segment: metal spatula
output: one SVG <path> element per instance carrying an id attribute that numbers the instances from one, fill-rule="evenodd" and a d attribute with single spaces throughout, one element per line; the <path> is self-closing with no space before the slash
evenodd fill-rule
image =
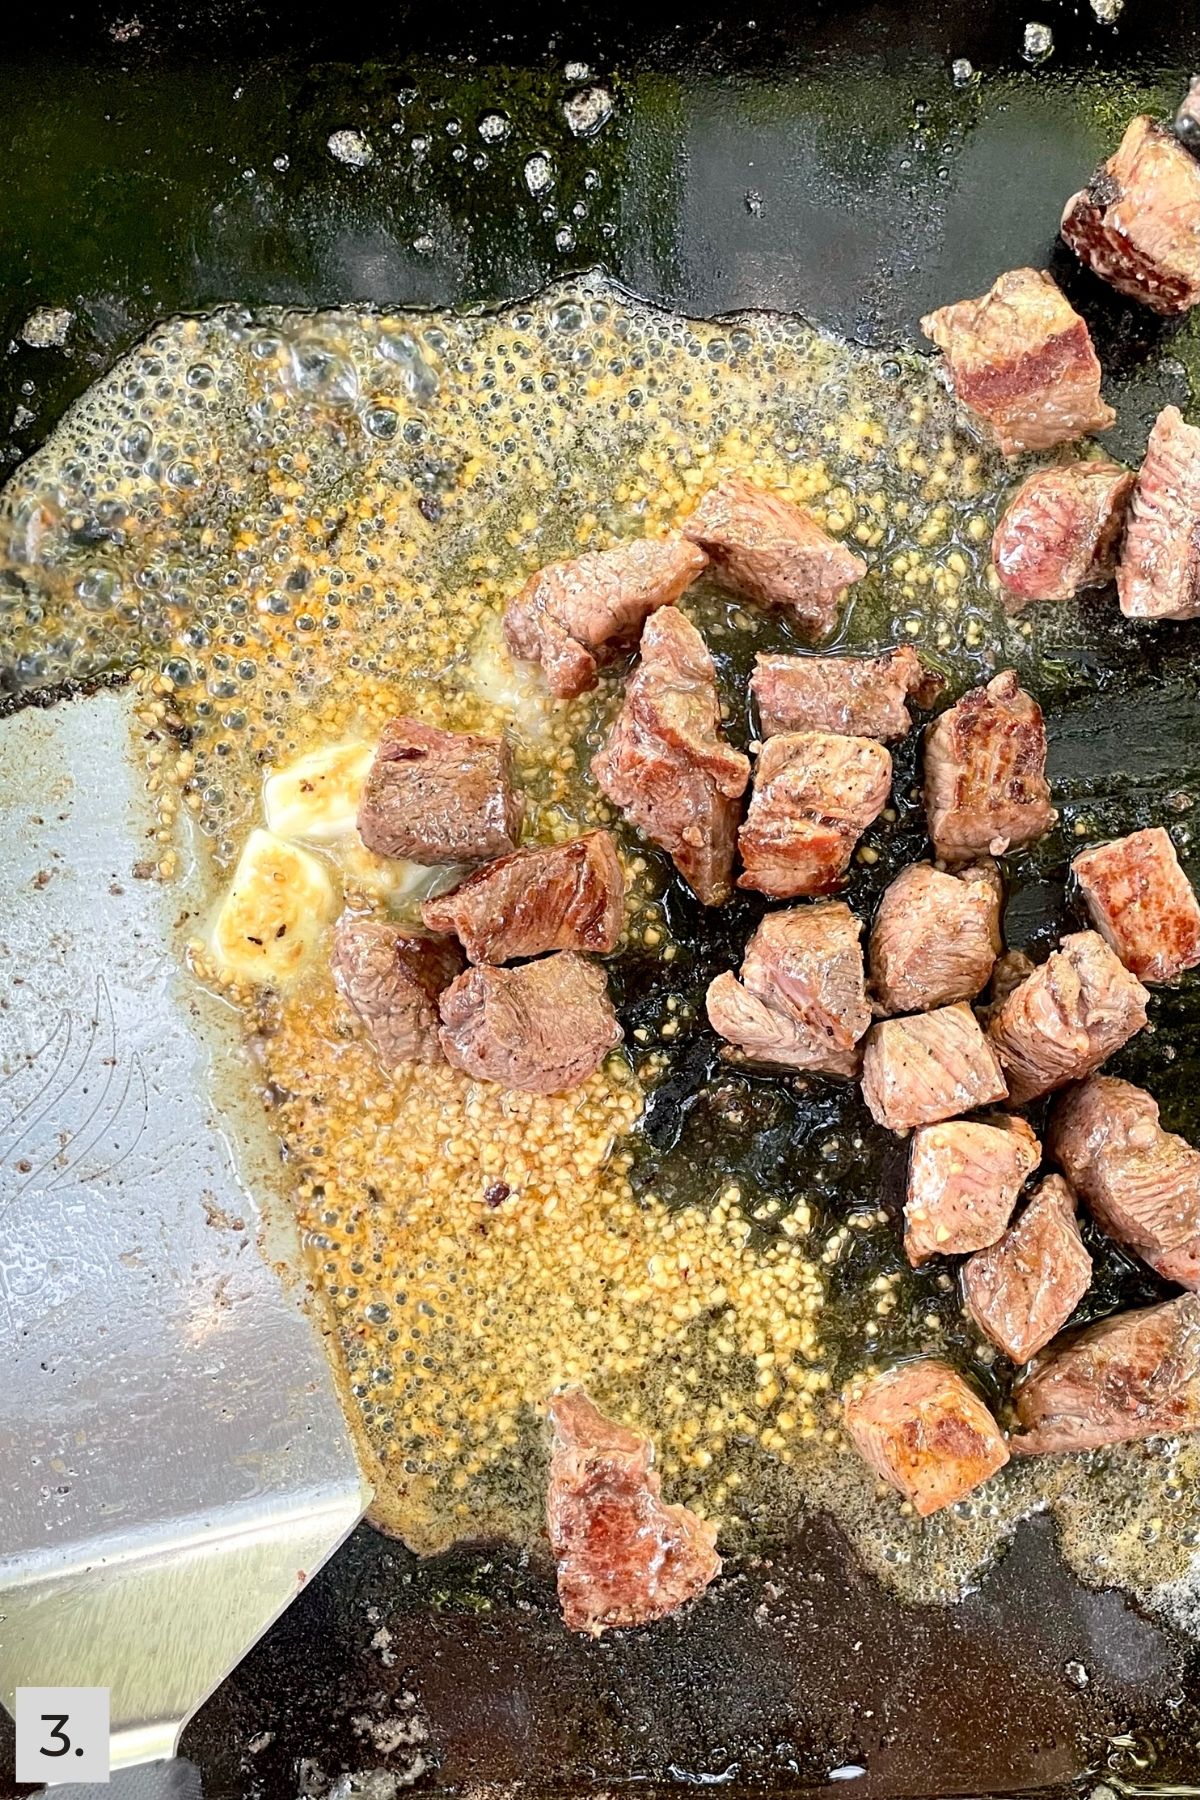
<path id="1" fill-rule="evenodd" d="M 155 855 L 142 777 L 130 758 L 130 698 L 110 691 L 0 721 L 0 1697 L 11 1709 L 16 1686 L 109 1687 L 113 1768 L 172 1756 L 183 1723 L 352 1528 L 368 1500 L 317 1331 L 272 1264 L 286 1248 L 286 1224 L 259 1219 L 242 1179 L 267 1192 L 275 1155 L 252 1100 L 237 1123 L 237 1162 L 211 1100 L 212 1036 L 173 946 L 181 890 L 133 873 Z"/>

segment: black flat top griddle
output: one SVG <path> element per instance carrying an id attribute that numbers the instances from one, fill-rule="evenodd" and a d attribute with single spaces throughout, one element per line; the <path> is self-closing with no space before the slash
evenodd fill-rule
<path id="1" fill-rule="evenodd" d="M 482 304 L 530 292 L 573 269 L 597 264 L 647 298 L 693 313 L 782 307 L 870 344 L 913 343 L 922 310 L 985 288 L 1003 267 L 1051 260 L 1091 319 L 1107 367 L 1123 376 L 1118 454 L 1138 456 L 1150 415 L 1188 388 L 1167 327 L 1102 293 L 1052 249 L 1059 208 L 1137 109 L 1169 113 L 1200 56 L 1197 7 L 1128 0 L 1114 26 L 1082 4 L 801 6 L 582 8 L 175 7 L 124 0 L 106 8 L 46 6 L 10 18 L 0 70 L 6 177 L 0 216 L 0 455 L 13 465 L 40 443 L 63 408 L 160 316 L 224 302 Z M 482 1546 L 423 1563 L 364 1526 L 198 1715 L 183 1740 L 209 1796 L 375 1795 L 419 1789 L 675 1793 L 698 1784 L 740 1793 L 848 1794 L 871 1800 L 981 1794 L 1200 1793 L 1200 1695 L 1196 1651 L 1113 1594 L 1085 1589 L 1061 1567 L 1047 1523 L 1031 1521 L 974 1595 L 952 1609 L 904 1609 L 859 1570 L 830 1525 L 811 1519 L 765 1558 L 736 1566 L 719 1603 L 646 1633 L 586 1644 L 563 1633 L 547 1568 L 510 1549 Z M 1056 742 L 1062 769 L 1109 766 L 1167 784 L 1200 770 L 1200 723 L 1186 688 L 1137 718 L 1079 701 Z M 572 138 L 561 121 L 568 63 L 585 63 L 616 102 L 597 136 Z M 29 312 L 62 305 L 74 314 L 64 349 L 34 350 L 18 340 Z M 1170 1085 L 1187 1088 L 1199 1023 L 1193 990 L 1170 1017 L 1181 1048 Z M 367 129 L 380 151 L 367 169 L 336 164 L 325 147 L 331 131 Z M 522 181 L 525 158 L 552 143 L 559 172 L 550 210 Z M 1051 27 L 1054 55 L 1036 70 L 1021 58 L 1029 18 Z M 480 138 L 479 120 L 496 111 L 510 122 L 502 141 Z M 979 80 L 955 85 L 953 59 L 968 58 Z M 0 1735 L 0 1790 L 12 1738 Z M 392 1771 L 350 1783 L 345 1771 Z"/>

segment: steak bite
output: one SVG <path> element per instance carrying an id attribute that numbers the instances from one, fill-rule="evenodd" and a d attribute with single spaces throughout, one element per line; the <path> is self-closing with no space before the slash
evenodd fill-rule
<path id="1" fill-rule="evenodd" d="M 718 975 L 707 989 L 707 1011 L 712 1028 L 751 1061 L 845 1076 L 856 1076 L 861 1061 L 857 1045 L 872 1018 L 866 1002 L 859 920 L 842 901 L 832 901 L 767 913 L 748 943 L 739 979 L 729 970 Z"/>
<path id="2" fill-rule="evenodd" d="M 907 736 L 913 724 L 905 702 L 911 696 L 921 706 L 931 705 L 943 687 L 942 677 L 927 669 L 911 646 L 904 645 L 875 656 L 758 655 L 749 687 L 757 705 L 761 735 L 765 738 L 782 733 L 811 730 L 891 741 Z"/>
<path id="3" fill-rule="evenodd" d="M 1105 1231 L 1148 1261 L 1192 1244 L 1200 1235 L 1200 1151 L 1160 1126 L 1158 1104 L 1148 1092 L 1114 1077 L 1094 1076 L 1062 1097 L 1055 1105 L 1050 1129 L 1052 1152 Z"/>
<path id="4" fill-rule="evenodd" d="M 1082 261 L 1118 291 L 1165 315 L 1186 312 L 1200 299 L 1200 169 L 1172 133 L 1146 115 L 1132 118 L 1115 153 L 1102 164 L 1086 187 L 1067 201 L 1061 223 L 1062 236 Z"/>
<path id="5" fill-rule="evenodd" d="M 806 510 L 739 477 L 729 477 L 705 494 L 696 510 L 682 525 L 683 535 L 702 548 L 712 560 L 715 574 L 736 594 L 764 607 L 787 609 L 802 629 L 815 637 L 825 637 L 834 626 L 845 591 L 866 573 L 867 562 L 827 534 Z"/>
<path id="6" fill-rule="evenodd" d="M 891 787 L 892 765 L 889 751 L 872 739 L 809 731 L 769 737 L 757 757 L 750 807 L 737 839 L 744 868 L 737 885 L 780 898 L 827 894 L 841 885 L 859 836 L 886 806 Z"/>
<path id="7" fill-rule="evenodd" d="M 723 738 L 714 665 L 699 631 L 673 607 L 653 614 L 643 631 L 640 661 L 627 685 L 624 705 L 604 748 L 592 759 L 592 773 L 604 793 L 642 831 L 669 854 L 683 877 L 704 904 L 717 905 L 729 897 L 741 797 L 749 780 L 750 762 Z"/>
<path id="8" fill-rule="evenodd" d="M 704 551 L 678 535 L 663 540 L 639 539 L 546 566 L 532 577 L 506 609 L 502 626 L 510 650 L 516 657 L 541 663 L 551 692 L 560 698 L 572 698 L 595 686 L 600 665 L 636 646 L 645 621 L 657 608 L 675 603 L 708 564 Z"/>
<path id="9" fill-rule="evenodd" d="M 995 863 L 984 859 L 949 875 L 927 863 L 909 865 L 896 876 L 882 897 L 869 940 L 872 988 L 881 1011 L 891 1014 L 916 1012 L 974 998 L 986 986 L 1001 948 L 1000 921 L 1002 886 Z"/>
<path id="10" fill-rule="evenodd" d="M 1190 1432 L 1200 1427 L 1200 1296 L 1187 1294 L 1157 1306 L 1120 1313 L 1066 1337 L 1040 1357 L 1015 1389 L 1014 1399 L 1021 1432 L 1010 1440 L 1013 1453 L 1032 1454 L 1079 1451 L 1164 1433 Z"/>
<path id="11" fill-rule="evenodd" d="M 421 916 L 430 930 L 457 934 L 471 963 L 502 963 L 567 950 L 605 954 L 615 949 L 623 924 L 624 878 L 611 833 L 598 829 L 567 843 L 521 850 L 478 869 L 451 892 L 425 902 Z"/>
<path id="12" fill-rule="evenodd" d="M 1056 820 L 1045 775 L 1046 737 L 1042 709 L 1020 686 L 1016 674 L 1009 670 L 971 691 L 930 726 L 925 739 L 925 800 L 929 833 L 939 858 L 951 863 L 986 854 L 998 855 L 1044 836 Z"/>
<path id="13" fill-rule="evenodd" d="M 1018 1106 L 1090 1073 L 1145 1026 L 1149 995 L 1095 932 L 1086 931 L 1063 936 L 1060 947 L 1010 994 L 989 1020 L 988 1035 L 1004 1069 L 1012 1102 Z"/>
<path id="14" fill-rule="evenodd" d="M 1171 839 L 1163 828 L 1149 828 L 1080 852 L 1071 864 L 1094 925 L 1131 972 L 1144 983 L 1169 983 L 1200 962 L 1200 901 L 1180 865 Z"/>
<path id="15" fill-rule="evenodd" d="M 463 960 L 457 944 L 407 933 L 381 918 L 343 913 L 333 931 L 332 973 L 336 987 L 360 1021 L 381 1063 L 390 1070 L 406 1062 L 436 1062 L 442 1060 L 437 1002 L 439 994 L 461 972 Z"/>
<path id="16" fill-rule="evenodd" d="M 1092 1264 L 1079 1232 L 1074 1194 L 1066 1181 L 1053 1174 L 1040 1183 L 1019 1218 L 994 1244 L 971 1255 L 962 1269 L 962 1287 L 967 1310 L 978 1329 L 1014 1363 L 1025 1364 L 1063 1328 L 1091 1284 Z"/>
<path id="17" fill-rule="evenodd" d="M 653 1449 L 647 1437 L 608 1419 L 579 1387 L 557 1395 L 549 1410 L 554 1433 L 547 1497 L 547 1530 L 556 1564 L 558 1593 L 566 1626 L 598 1637 L 606 1629 L 638 1626 L 666 1616 L 700 1594 L 721 1570 L 715 1548 L 716 1528 L 685 1507 L 662 1501 L 660 1476 L 652 1469 Z"/>
<path id="18" fill-rule="evenodd" d="M 1007 1226 L 1021 1189 L 1040 1161 L 1041 1147 L 1031 1128 L 1021 1119 L 999 1119 L 989 1122 L 958 1119 L 922 1128 L 914 1134 L 908 1170 L 904 1243 L 909 1262 L 916 1267 L 935 1254 L 960 1255 L 994 1244 Z"/>
<path id="19" fill-rule="evenodd" d="M 875 1121 L 900 1134 L 918 1126 L 935 1124 L 1007 1098 L 1007 1089 L 1001 1069 L 969 1006 L 960 1004 L 905 1018 L 886 1020 L 871 1027 L 863 1053 L 862 1095 Z"/>
<path id="20" fill-rule="evenodd" d="M 425 865 L 485 861 L 516 849 L 523 813 L 523 798 L 513 789 L 510 751 L 504 739 L 440 730 L 410 718 L 396 718 L 385 728 L 363 787 L 357 815 L 358 831 L 368 851 Z"/>
<path id="21" fill-rule="evenodd" d="M 1064 601 L 1083 589 L 1105 585 L 1114 579 L 1126 508 L 1135 480 L 1133 473 L 1109 461 L 1078 461 L 1032 472 L 1018 488 L 997 525 L 992 542 L 992 558 L 1007 607 L 1015 612 L 1031 601 Z"/>
<path id="22" fill-rule="evenodd" d="M 467 970 L 442 993 L 439 1003 L 442 1026 L 439 1036 L 447 1061 L 476 1079 L 491 1080 L 506 1088 L 545 1094 L 563 1093 L 581 1085 L 595 1072 L 622 1035 L 613 1010 L 603 969 L 572 952 L 562 952 L 511 968 L 482 965 Z"/>
<path id="23" fill-rule="evenodd" d="M 1125 538 L 1116 576 L 1121 610 L 1128 618 L 1187 619 L 1200 615 L 1200 546 L 1195 525 L 1200 516 L 1200 429 L 1185 422 L 1176 406 L 1168 406 L 1160 413 L 1150 433 L 1146 454 L 1129 501 Z"/>
<path id="24" fill-rule="evenodd" d="M 1101 368 L 1086 325 L 1047 273 L 1024 267 L 1001 275 L 986 295 L 941 308 L 921 320 L 921 330 L 944 351 L 952 386 L 960 403 L 985 423 L 1003 454 L 1049 449 L 1112 426 L 1116 414 L 1100 397 Z"/>
<path id="25" fill-rule="evenodd" d="M 927 1357 L 851 1383 L 844 1397 L 844 1420 L 847 1432 L 859 1453 L 882 1479 L 910 1500 L 918 1514 L 925 1517 L 961 1499 L 1006 1464 L 1009 1454 L 998 1426 L 983 1403 L 950 1364 Z"/>

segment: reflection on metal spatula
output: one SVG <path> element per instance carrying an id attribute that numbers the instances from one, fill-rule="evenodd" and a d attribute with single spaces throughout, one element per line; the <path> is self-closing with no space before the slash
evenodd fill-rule
<path id="1" fill-rule="evenodd" d="M 108 1686 L 114 1768 L 171 1756 L 184 1721 L 352 1528 L 368 1500 L 315 1327 L 284 1288 L 256 1236 L 262 1231 L 208 1097 L 209 1055 L 172 943 L 181 890 L 133 876 L 135 866 L 154 854 L 142 777 L 130 760 L 129 697 L 106 692 L 0 721 L 0 1699 L 11 1707 L 16 1686 Z M 239 1135 L 239 1159 L 272 1155 L 252 1108 Z"/>

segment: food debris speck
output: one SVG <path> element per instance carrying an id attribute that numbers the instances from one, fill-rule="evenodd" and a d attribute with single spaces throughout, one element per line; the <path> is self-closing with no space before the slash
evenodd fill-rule
<path id="1" fill-rule="evenodd" d="M 352 129 L 340 129 L 331 134 L 327 142 L 327 147 L 331 155 L 337 160 L 353 167 L 365 167 L 373 160 L 375 153 L 372 146 L 362 133 Z"/>
<path id="2" fill-rule="evenodd" d="M 1053 53 L 1054 41 L 1052 31 L 1045 23 L 1030 20 L 1024 27 L 1022 55 L 1027 62 L 1038 63 L 1045 61 Z"/>
<path id="3" fill-rule="evenodd" d="M 600 130 L 609 119 L 613 111 L 613 99 L 606 89 L 591 86 L 572 95 L 564 102 L 563 112 L 571 132 L 578 137 L 590 137 Z"/>
<path id="4" fill-rule="evenodd" d="M 61 347 L 64 343 L 74 319 L 73 311 L 63 307 L 38 308 L 25 320 L 20 333 L 21 339 L 27 346 L 35 348 Z"/>

